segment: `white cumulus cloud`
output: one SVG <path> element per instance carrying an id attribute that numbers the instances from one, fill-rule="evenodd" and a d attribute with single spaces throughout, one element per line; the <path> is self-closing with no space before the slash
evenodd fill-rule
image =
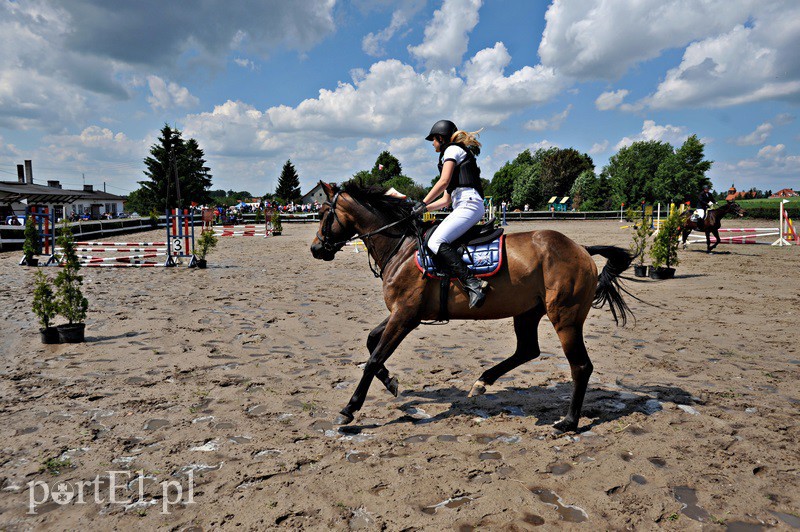
<path id="1" fill-rule="evenodd" d="M 434 13 L 433 19 L 426 27 L 424 33 L 425 37 L 423 42 L 416 46 L 410 46 L 409 51 L 412 55 L 423 61 L 428 69 L 439 69 L 446 70 L 460 65 L 463 56 L 467 51 L 469 39 L 469 34 L 477 24 L 479 19 L 478 12 L 482 4 L 482 0 L 444 0 L 442 7 Z"/>
<path id="2" fill-rule="evenodd" d="M 567 118 L 572 108 L 570 103 L 562 112 L 557 113 L 546 119 L 534 119 L 526 122 L 523 126 L 525 129 L 533 131 L 558 130 Z"/>
<path id="3" fill-rule="evenodd" d="M 611 110 L 621 105 L 624 99 L 629 94 L 629 90 L 621 89 L 620 90 L 603 92 L 595 101 L 595 105 L 597 109 L 602 111 Z"/>
<path id="4" fill-rule="evenodd" d="M 668 142 L 674 146 L 682 144 L 688 137 L 685 127 L 669 125 L 658 125 L 652 120 L 645 120 L 640 133 L 631 137 L 625 137 L 616 144 L 615 150 L 619 150 L 624 147 L 630 146 L 633 143 L 639 141 L 651 141 Z"/>
<path id="5" fill-rule="evenodd" d="M 767 139 L 774 128 L 773 124 L 766 122 L 761 124 L 752 132 L 746 135 L 738 137 L 734 141 L 737 145 L 744 146 L 763 144 Z"/>
<path id="6" fill-rule="evenodd" d="M 190 93 L 188 89 L 173 82 L 167 82 L 154 74 L 147 77 L 148 84 L 151 94 L 147 99 L 153 109 L 167 109 L 175 107 L 190 107 L 198 104 L 199 100 Z"/>

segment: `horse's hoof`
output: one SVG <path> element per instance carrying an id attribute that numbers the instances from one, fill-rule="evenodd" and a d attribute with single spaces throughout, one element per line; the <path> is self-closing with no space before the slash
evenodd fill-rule
<path id="1" fill-rule="evenodd" d="M 474 397 L 482 395 L 486 392 L 485 382 L 478 380 L 474 384 L 471 390 L 468 395 L 468 397 Z"/>
<path id="2" fill-rule="evenodd" d="M 578 427 L 577 421 L 571 421 L 565 418 L 553 424 L 554 430 L 562 433 L 571 432 L 575 432 Z"/>
<path id="3" fill-rule="evenodd" d="M 387 390 L 391 393 L 396 397 L 398 396 L 399 388 L 399 383 L 397 377 L 392 377 L 389 382 L 386 386 Z"/>
<path id="4" fill-rule="evenodd" d="M 351 423 L 354 419 L 354 415 L 344 413 L 340 413 L 334 421 L 334 425 L 347 425 Z"/>

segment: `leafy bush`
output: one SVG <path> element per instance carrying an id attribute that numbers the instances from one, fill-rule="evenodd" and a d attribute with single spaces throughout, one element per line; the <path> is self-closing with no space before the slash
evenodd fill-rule
<path id="1" fill-rule="evenodd" d="M 41 253 L 41 242 L 36 225 L 35 218 L 33 215 L 29 215 L 26 220 L 24 235 L 23 251 L 26 264 L 33 258 L 33 256 Z"/>
<path id="2" fill-rule="evenodd" d="M 654 238 L 650 251 L 650 254 L 653 259 L 653 266 L 658 267 L 665 265 L 669 268 L 679 264 L 678 253 L 678 247 L 681 235 L 681 216 L 678 209 L 674 209 L 672 213 L 666 218 L 662 222 L 658 232 Z"/>
<path id="3" fill-rule="evenodd" d="M 42 329 L 48 328 L 55 317 L 58 310 L 53 291 L 48 278 L 41 270 L 37 270 L 35 274 L 32 309 L 38 318 Z"/>
<path id="4" fill-rule="evenodd" d="M 273 231 L 277 231 L 282 232 L 282 224 L 280 215 L 278 211 L 273 211 L 270 220 L 271 225 Z"/>
<path id="5" fill-rule="evenodd" d="M 630 249 L 635 259 L 638 259 L 638 264 L 643 266 L 648 237 L 652 235 L 654 231 L 648 223 L 648 219 L 641 210 L 637 211 L 629 207 L 626 214 L 628 219 L 634 223 L 634 229 Z"/>
<path id="6" fill-rule="evenodd" d="M 68 324 L 81 323 L 85 320 L 88 307 L 88 300 L 83 296 L 81 289 L 83 277 L 77 273 L 81 266 L 77 256 L 71 230 L 65 220 L 57 241 L 58 245 L 62 250 L 62 268 L 56 277 L 55 282 L 57 290 L 56 297 L 58 313 L 68 320 Z"/>
<path id="7" fill-rule="evenodd" d="M 218 239 L 215 235 L 213 229 L 209 229 L 202 232 L 197 242 L 197 247 L 198 251 L 197 256 L 199 259 L 204 260 L 208 252 L 217 245 Z"/>

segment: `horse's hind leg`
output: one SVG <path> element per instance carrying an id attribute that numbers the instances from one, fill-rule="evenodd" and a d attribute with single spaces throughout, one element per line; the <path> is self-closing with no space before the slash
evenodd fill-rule
<path id="1" fill-rule="evenodd" d="M 538 324 L 545 312 L 544 305 L 541 303 L 532 309 L 524 313 L 514 317 L 514 328 L 517 339 L 517 346 L 513 355 L 494 366 L 486 370 L 474 384 L 470 392 L 469 397 L 481 395 L 485 392 L 486 386 L 494 384 L 498 378 L 521 365 L 534 359 L 540 355 L 538 340 Z"/>
<path id="2" fill-rule="evenodd" d="M 561 327 L 554 323 L 561 343 L 570 365 L 573 382 L 573 392 L 567 416 L 553 425 L 557 429 L 565 432 L 577 430 L 582 406 L 590 377 L 593 370 L 593 366 L 590 360 L 584 343 L 582 327 L 582 323 Z"/>

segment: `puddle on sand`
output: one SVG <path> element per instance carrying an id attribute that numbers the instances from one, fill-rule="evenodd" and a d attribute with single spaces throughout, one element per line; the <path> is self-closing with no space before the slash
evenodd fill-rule
<path id="1" fill-rule="evenodd" d="M 556 475 L 562 475 L 572 470 L 572 466 L 568 464 L 564 463 L 553 463 L 548 468 L 549 473 Z"/>
<path id="2" fill-rule="evenodd" d="M 15 436 L 30 434 L 38 431 L 38 426 L 31 426 L 33 427 L 28 427 L 21 429 L 17 429 L 15 433 Z"/>
<path id="3" fill-rule="evenodd" d="M 420 510 L 424 513 L 429 515 L 433 515 L 441 508 L 458 508 L 476 499 L 468 496 L 461 496 L 463 497 L 450 498 L 435 505 L 424 507 Z"/>
<path id="4" fill-rule="evenodd" d="M 650 463 L 659 468 L 663 468 L 666 467 L 666 462 L 667 461 L 662 458 L 658 457 L 651 457 L 647 459 Z"/>
<path id="5" fill-rule="evenodd" d="M 363 462 L 372 455 L 370 453 L 355 451 L 348 451 L 346 454 L 346 460 L 349 462 L 354 463 Z"/>
<path id="6" fill-rule="evenodd" d="M 741 521 L 734 521 L 726 523 L 726 532 L 761 532 L 765 527 L 759 524 Z"/>
<path id="7" fill-rule="evenodd" d="M 143 429 L 150 431 L 156 430 L 170 425 L 169 421 L 165 419 L 151 419 L 146 422 Z"/>
<path id="8" fill-rule="evenodd" d="M 496 451 L 484 451 L 479 454 L 479 460 L 502 460 L 503 458 L 501 453 Z"/>
<path id="9" fill-rule="evenodd" d="M 535 526 L 540 526 L 544 524 L 545 520 L 540 516 L 533 514 L 529 513 L 525 513 L 522 521 L 528 524 Z"/>
<path id="10" fill-rule="evenodd" d="M 775 511 L 770 510 L 770 512 L 792 528 L 796 528 L 800 529 L 800 517 L 794 515 L 781 512 Z"/>
<path id="11" fill-rule="evenodd" d="M 251 438 L 244 436 L 234 436 L 229 438 L 230 441 L 236 444 L 244 444 L 249 443 L 253 440 Z"/>
<path id="12" fill-rule="evenodd" d="M 637 474 L 633 474 L 630 478 L 633 482 L 637 483 L 635 484 L 643 485 L 647 484 L 647 482 L 646 478 L 642 476 Z"/>
<path id="13" fill-rule="evenodd" d="M 550 490 L 543 488 L 533 488 L 529 490 L 536 495 L 545 504 L 553 505 L 562 520 L 575 523 L 587 521 L 589 515 L 581 508 L 577 506 L 564 504 L 560 496 Z"/>
<path id="14" fill-rule="evenodd" d="M 684 505 L 679 511 L 691 519 L 702 522 L 707 522 L 710 516 L 707 511 L 697 505 L 697 498 L 695 490 L 686 486 L 673 487 L 673 493 L 676 500 Z"/>
<path id="15" fill-rule="evenodd" d="M 258 416 L 263 415 L 268 413 L 270 411 L 266 405 L 256 405 L 247 409 L 247 414 L 251 416 Z"/>
<path id="16" fill-rule="evenodd" d="M 319 432 L 325 433 L 327 431 L 333 429 L 333 424 L 327 420 L 318 419 L 309 425 L 309 429 Z"/>
<path id="17" fill-rule="evenodd" d="M 235 428 L 235 424 L 231 422 L 219 422 L 214 424 L 212 428 L 216 430 L 227 430 Z"/>
<path id="18" fill-rule="evenodd" d="M 439 435 L 437 438 L 438 441 L 447 442 L 456 442 L 458 441 L 458 437 L 454 435 Z"/>
<path id="19" fill-rule="evenodd" d="M 427 442 L 426 441 L 431 437 L 431 435 L 427 435 L 421 434 L 423 435 L 417 435 L 408 437 L 402 440 L 406 444 Z"/>

